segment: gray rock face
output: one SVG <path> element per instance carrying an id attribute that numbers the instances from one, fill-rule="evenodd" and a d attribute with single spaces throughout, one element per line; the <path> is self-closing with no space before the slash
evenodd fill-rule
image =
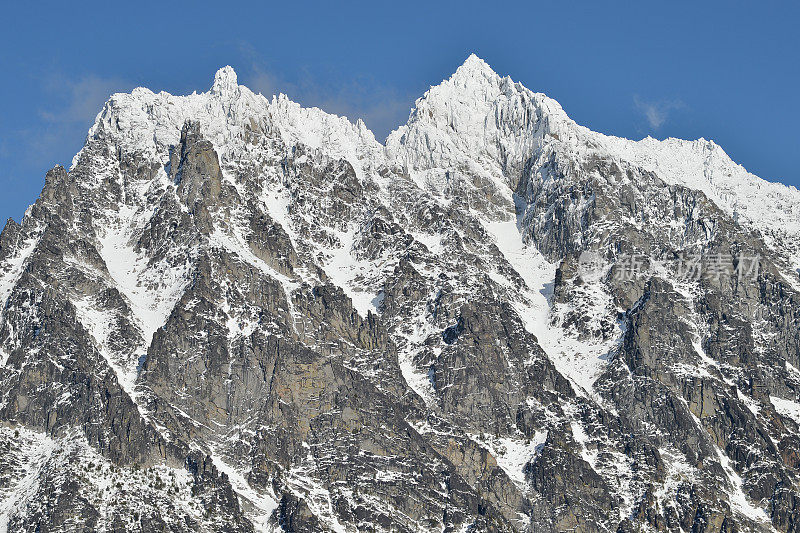
<path id="1" fill-rule="evenodd" d="M 708 531 L 795 531 L 800 517 L 798 482 L 800 445 L 800 288 L 791 226 L 777 227 L 784 210 L 761 221 L 742 201 L 800 207 L 792 191 L 763 185 L 730 162 L 714 144 L 643 140 L 639 143 L 596 135 L 570 121 L 557 103 L 499 76 L 473 55 L 450 79 L 426 93 L 406 124 L 380 145 L 364 126 L 277 97 L 270 101 L 237 84 L 232 69 L 221 69 L 211 92 L 179 97 L 142 90 L 111 96 L 70 171 L 57 167 L 47 174 L 42 194 L 20 223 L 8 220 L 0 242 L 0 531 Z"/>

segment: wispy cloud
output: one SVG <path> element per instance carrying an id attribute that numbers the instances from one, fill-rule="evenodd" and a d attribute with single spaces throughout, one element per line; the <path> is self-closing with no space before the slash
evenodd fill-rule
<path id="1" fill-rule="evenodd" d="M 89 124 L 99 111 L 111 94 L 128 90 L 132 84 L 122 79 L 103 77 L 91 74 L 73 79 L 59 74 L 49 76 L 45 82 L 45 90 L 54 96 L 53 101 L 47 109 L 41 109 L 39 113 L 41 118 L 49 123 L 69 125 L 76 123 Z"/>
<path id="2" fill-rule="evenodd" d="M 685 107 L 684 103 L 678 99 L 669 100 L 649 101 L 642 99 L 638 95 L 634 95 L 634 104 L 637 110 L 642 113 L 651 129 L 658 130 L 668 119 L 671 112 Z"/>
<path id="3" fill-rule="evenodd" d="M 92 74 L 80 75 L 67 75 L 60 71 L 38 72 L 39 85 L 35 97 L 40 103 L 24 124 L 0 129 L 0 182 L 15 195 L 13 201 L 0 202 L 0 206 L 6 210 L 2 217 L 21 214 L 19 210 L 34 198 L 42 184 L 45 171 L 58 163 L 67 166 L 83 143 L 86 133 L 106 99 L 113 93 L 130 90 L 133 85 L 123 79 Z"/>
<path id="4" fill-rule="evenodd" d="M 327 112 L 345 116 L 352 121 L 361 118 L 375 134 L 377 139 L 382 140 L 392 130 L 405 123 L 415 99 L 415 95 L 401 93 L 395 88 L 380 82 L 369 76 L 364 75 L 343 80 L 336 72 L 313 73 L 306 69 L 301 69 L 291 77 L 279 71 L 268 67 L 247 44 L 241 46 L 242 53 L 251 61 L 250 73 L 240 77 L 240 81 L 254 91 L 269 97 L 274 94 L 283 93 L 293 100 L 305 106 L 316 106 Z"/>
<path id="5" fill-rule="evenodd" d="M 129 90 L 132 85 L 123 80 L 92 75 L 72 77 L 52 72 L 41 77 L 41 106 L 24 127 L 5 131 L 0 139 L 0 159 L 7 172 L 21 176 L 26 180 L 38 181 L 43 175 L 43 171 L 58 163 L 68 165 L 75 153 L 80 149 L 90 125 L 108 97 L 114 92 Z"/>
<path id="6" fill-rule="evenodd" d="M 80 147 L 95 117 L 111 94 L 130 90 L 132 84 L 120 78 L 106 77 L 90 74 L 76 77 L 72 77 L 59 73 L 50 73 L 42 78 L 42 91 L 46 98 L 46 104 L 38 110 L 38 121 L 33 122 L 25 130 L 16 132 L 17 150 L 20 156 L 33 162 L 42 162 L 67 164 Z"/>

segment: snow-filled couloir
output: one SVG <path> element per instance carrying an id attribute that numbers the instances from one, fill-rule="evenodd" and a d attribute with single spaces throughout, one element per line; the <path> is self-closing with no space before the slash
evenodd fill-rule
<path id="1" fill-rule="evenodd" d="M 266 97 L 240 85 L 232 67 L 220 68 L 209 91 L 181 96 L 141 88 L 109 98 L 68 171 L 57 167 L 47 174 L 44 191 L 19 224 L 10 220 L 0 237 L 0 451 L 0 529 L 27 530 L 48 519 L 54 529 L 78 522 L 97 531 L 360 531 L 467 531 L 790 530 L 800 519 L 798 502 L 800 314 L 797 274 L 800 192 L 749 174 L 712 141 L 630 140 L 595 133 L 571 120 L 558 102 L 496 73 L 473 54 L 450 77 L 418 98 L 407 122 L 379 143 L 364 123 L 301 106 L 284 95 Z"/>

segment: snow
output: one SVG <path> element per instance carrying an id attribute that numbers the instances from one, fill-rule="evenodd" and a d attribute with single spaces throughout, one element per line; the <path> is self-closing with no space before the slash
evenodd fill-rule
<path id="1" fill-rule="evenodd" d="M 219 470 L 227 475 L 230 483 L 240 502 L 246 516 L 252 521 L 256 531 L 264 532 L 269 530 L 269 520 L 274 511 L 278 507 L 278 503 L 273 495 L 262 493 L 252 488 L 244 476 L 239 470 L 225 462 L 219 455 L 212 455 L 212 460 Z"/>
<path id="2" fill-rule="evenodd" d="M 189 281 L 189 266 L 184 264 L 182 268 L 165 267 L 153 269 L 146 257 L 136 252 L 133 243 L 134 233 L 142 224 L 140 213 L 135 208 L 128 206 L 121 206 L 117 223 L 110 223 L 99 238 L 99 252 L 105 261 L 106 267 L 117 289 L 124 295 L 130 306 L 136 321 L 141 329 L 145 348 L 150 345 L 153 335 L 166 321 Z"/>
<path id="3" fill-rule="evenodd" d="M 524 467 L 539 454 L 546 441 L 549 432 L 544 431 L 537 431 L 533 437 L 528 439 L 521 434 L 516 436 L 496 437 L 484 435 L 470 435 L 471 440 L 488 449 L 497 462 L 499 466 L 517 486 L 524 490 L 526 486 Z"/>
<path id="4" fill-rule="evenodd" d="M 768 527 L 769 531 L 775 531 L 771 526 L 771 521 L 767 509 L 757 507 L 750 502 L 743 489 L 743 481 L 732 465 L 730 459 L 718 445 L 711 443 L 716 452 L 719 463 L 728 481 L 729 488 L 721 488 L 727 495 L 732 509 L 742 515 L 756 522 Z M 704 432 L 705 428 L 699 418 L 689 410 L 688 404 L 685 399 L 680 398 L 699 431 Z"/>
<path id="5" fill-rule="evenodd" d="M 625 161 L 656 174 L 668 183 L 682 185 L 703 192 L 722 209 L 739 222 L 751 228 L 762 231 L 767 230 L 794 236 L 800 235 L 800 190 L 777 183 L 769 182 L 747 172 L 743 167 L 733 162 L 720 146 L 704 139 L 689 141 L 671 138 L 661 141 L 648 137 L 638 142 L 592 133 L 591 137 L 602 144 L 603 149 L 621 161 Z"/>
<path id="6" fill-rule="evenodd" d="M 23 273 L 28 260 L 38 245 L 40 237 L 38 227 L 28 239 L 18 244 L 15 252 L 0 264 L 0 304 L 3 309 L 6 305 L 10 296 Z M 0 368 L 5 366 L 10 356 L 10 352 L 6 349 L 0 349 Z M 0 320 L 3 320 L 4 315 L 0 315 Z"/>
<path id="7" fill-rule="evenodd" d="M 800 403 L 790 400 L 774 396 L 770 396 L 770 400 L 776 411 L 781 415 L 789 418 L 793 420 L 798 424 L 800 424 Z"/>
<path id="8" fill-rule="evenodd" d="M 90 297 L 75 299 L 73 301 L 80 321 L 96 341 L 98 350 L 116 374 L 118 381 L 123 389 L 132 398 L 136 398 L 134 389 L 137 372 L 136 366 L 128 364 L 124 361 L 113 356 L 112 352 L 108 347 L 108 339 L 113 321 L 112 313 L 104 312 L 99 310 Z"/>
<path id="9" fill-rule="evenodd" d="M 511 294 L 518 294 L 514 306 L 528 331 L 536 336 L 539 344 L 560 373 L 569 379 L 576 387 L 576 392 L 583 395 L 592 395 L 593 385 L 607 365 L 608 354 L 618 341 L 595 342 L 591 340 L 580 340 L 551 322 L 551 306 L 549 298 L 555 279 L 556 265 L 549 263 L 536 248 L 523 243 L 521 234 L 515 221 L 482 221 L 485 229 L 493 236 L 498 248 L 508 262 L 525 282 L 525 288 L 519 293 L 509 281 L 495 273 L 495 279 L 509 288 Z M 601 291 L 598 285 L 594 285 L 591 301 L 599 303 L 609 299 Z M 601 308 L 596 314 L 604 313 Z"/>
<path id="10" fill-rule="evenodd" d="M 441 337 L 441 330 L 431 323 L 428 319 L 428 313 L 425 300 L 416 303 L 415 307 L 409 311 L 409 318 L 402 321 L 392 330 L 392 335 L 397 348 L 399 368 L 405 381 L 414 392 L 423 399 L 424 403 L 429 407 L 435 405 L 436 401 L 435 391 L 430 368 L 419 368 L 414 362 L 415 357 L 426 349 L 425 342 L 431 336 Z M 434 346 L 430 348 L 434 357 L 441 355 L 442 346 Z"/>
<path id="11" fill-rule="evenodd" d="M 800 237 L 800 191 L 761 180 L 737 165 L 714 142 L 646 139 L 635 141 L 597 134 L 572 122 L 557 102 L 496 74 L 474 54 L 451 77 L 419 98 L 407 124 L 400 127 L 381 145 L 361 121 L 354 122 L 313 108 L 303 108 L 281 94 L 268 99 L 238 84 L 236 73 L 229 66 L 219 70 L 209 92 L 179 97 L 138 88 L 130 94 L 112 95 L 88 135 L 107 134 L 112 146 L 164 166 L 169 160 L 169 148 L 177 143 L 185 120 L 197 120 L 225 164 L 245 156 L 252 148 L 244 141 L 247 131 L 259 130 L 281 141 L 287 151 L 297 143 L 332 158 L 344 158 L 352 164 L 360 180 L 382 166 L 398 166 L 408 171 L 410 179 L 444 206 L 449 205 L 445 185 L 452 171 L 484 177 L 506 202 L 513 203 L 510 179 L 520 176 L 524 163 L 544 153 L 568 153 L 578 161 L 598 156 L 653 172 L 666 182 L 702 191 L 726 212 L 749 227 L 760 229 L 769 243 L 782 247 L 779 236 Z M 560 325 L 559 314 L 570 310 L 569 306 L 554 307 L 551 298 L 556 266 L 523 240 L 519 222 L 511 215 L 505 219 L 490 213 L 473 213 L 491 235 L 506 262 L 519 274 L 524 287 L 495 269 L 487 274 L 508 293 L 527 331 L 533 334 L 558 371 L 569 379 L 578 393 L 600 402 L 592 389 L 622 333 L 607 341 L 580 338 Z M 135 247 L 136 238 L 153 211 L 132 202 L 121 206 L 98 231 L 100 252 L 113 285 L 123 294 L 142 333 L 144 349 L 167 318 L 188 283 L 190 263 L 174 267 L 165 262 L 155 264 Z M 353 249 L 360 228 L 352 221 L 346 230 L 334 233 L 340 244 L 332 249 L 311 243 L 318 261 L 329 279 L 346 293 L 361 316 L 377 312 L 381 301 L 380 281 L 389 265 L 385 257 L 375 261 L 358 260 Z M 435 390 L 426 371 L 415 366 L 414 359 L 430 336 L 437 333 L 420 310 L 394 333 L 401 372 L 411 388 L 431 407 L 435 401 Z M 488 449 L 517 486 L 524 486 L 524 464 L 535 458 L 548 433 L 541 430 L 529 441 L 519 436 L 499 438 L 471 436 Z M 211 235 L 211 243 L 232 253 L 282 284 L 293 321 L 292 295 L 304 277 L 283 275 L 254 255 L 242 237 L 241 228 L 225 229 Z M 313 511 L 326 519 L 334 530 L 345 530 L 335 517 L 329 492 L 313 479 L 314 458 L 310 450 L 304 464 L 288 473 L 289 484 L 308 497 Z M 216 458 L 215 462 L 229 477 L 250 517 L 263 529 L 277 502 L 250 487 L 242 470 Z M 14 497 L 0 499 L 0 531 L 10 509 L 35 488 L 35 465 L 53 453 L 52 442 L 38 437 L 32 441 L 26 465 L 31 466 L 15 487 Z M 288 209 L 292 201 L 285 188 L 265 187 L 261 200 L 266 211 L 285 230 L 296 249 L 300 241 Z M 75 301 L 81 320 L 101 347 L 108 343 L 110 315 L 99 310 L 96 301 L 86 298 Z M 38 241 L 32 237 L 1 267 L 0 296 L 6 302 Z M 731 486 L 730 498 L 737 511 L 764 521 L 763 511 L 750 504 L 742 491 L 742 481 L 722 452 L 717 450 Z M 620 459 L 606 466 L 598 464 L 598 452 L 579 421 L 570 421 L 583 458 L 596 470 L 625 472 L 627 465 Z M 590 321 L 599 320 L 609 312 L 609 297 L 599 281 L 585 288 Z M 126 391 L 132 394 L 136 369 L 101 349 Z M 440 234 L 409 228 L 409 233 L 435 256 L 447 252 Z M 800 422 L 800 404 L 772 396 L 776 411 Z M 689 474 L 685 465 L 674 457 L 667 461 L 670 484 Z M 715 363 L 702 350 L 699 333 L 693 343 L 705 372 Z M 233 334 L 246 333 L 232 317 L 228 325 Z M 800 255 L 789 249 L 790 259 L 800 265 Z M 376 474 L 387 481 L 393 474 L 387 471 Z M 9 354 L 0 351 L 0 361 L 4 366 Z M 162 169 L 157 180 L 168 180 Z M 383 187 L 386 180 L 374 178 Z"/>
<path id="12" fill-rule="evenodd" d="M 178 96 L 163 92 L 156 94 L 146 88 L 136 88 L 131 94 L 115 93 L 105 105 L 89 132 L 90 138 L 105 132 L 125 151 L 142 155 L 166 165 L 169 160 L 169 149 L 178 143 L 182 127 L 187 120 L 198 121 L 206 138 L 210 140 L 221 157 L 246 151 L 244 140 L 246 132 L 253 129 L 278 134 L 287 146 L 302 144 L 314 150 L 324 151 L 329 157 L 348 159 L 360 177 L 366 168 L 371 168 L 383 159 L 383 147 L 375 139 L 371 131 L 360 120 L 353 124 L 345 118 L 324 112 L 317 108 L 304 108 L 281 94 L 268 99 L 238 84 L 236 72 L 227 65 L 216 72 L 214 84 L 209 92 Z M 73 167 L 80 158 L 80 153 L 73 159 Z"/>
<path id="13" fill-rule="evenodd" d="M 653 172 L 665 181 L 703 191 L 725 211 L 748 226 L 761 230 L 768 242 L 775 243 L 775 235 L 800 236 L 800 190 L 762 180 L 735 163 L 712 141 L 657 140 L 650 137 L 636 141 L 595 133 L 571 120 L 556 101 L 499 75 L 473 53 L 449 79 L 430 89 L 418 100 L 407 123 L 390 134 L 383 147 L 360 120 L 355 123 L 315 108 L 304 108 L 281 94 L 269 100 L 238 84 L 235 72 L 229 66 L 218 70 L 211 91 L 182 97 L 137 88 L 130 94 L 113 94 L 88 134 L 95 135 L 102 129 L 113 136 L 125 149 L 150 155 L 153 159 L 167 163 L 169 147 L 177 143 L 182 125 L 188 119 L 198 121 L 221 155 L 240 150 L 245 130 L 254 127 L 277 132 L 288 146 L 298 143 L 350 161 L 359 177 L 383 164 L 397 164 L 418 174 L 437 169 L 466 169 L 495 182 L 504 182 L 503 176 L 516 175 L 527 160 L 551 146 L 585 160 L 599 155 Z M 792 252 L 792 261 L 800 267 L 800 251 Z"/>
<path id="14" fill-rule="evenodd" d="M 407 124 L 392 132 L 386 140 L 386 150 L 390 159 L 410 170 L 449 169 L 464 168 L 492 180 L 496 179 L 507 171 L 504 161 L 514 162 L 520 166 L 541 142 L 548 120 L 545 113 L 551 113 L 564 121 L 570 122 L 558 103 L 540 94 L 533 93 L 508 78 L 501 78 L 484 62 L 472 54 L 451 77 L 428 91 L 417 101 Z"/>
<path id="15" fill-rule="evenodd" d="M 354 124 L 346 118 L 326 113 L 318 108 L 304 108 L 281 94 L 271 100 L 268 112 L 279 131 L 285 143 L 290 146 L 298 142 L 313 149 L 323 152 L 330 157 L 345 159 L 352 164 L 356 172 L 357 177 L 361 178 L 367 169 L 376 168 L 383 160 L 383 147 L 376 140 L 373 133 L 367 128 L 363 121 L 359 120 Z"/>
<path id="16" fill-rule="evenodd" d="M 239 258 L 243 261 L 257 268 L 269 277 L 276 280 L 282 284 L 291 303 L 290 294 L 299 287 L 299 283 L 295 280 L 279 272 L 269 265 L 263 260 L 257 257 L 243 240 L 238 232 L 229 232 L 217 229 L 211 235 L 210 242 L 226 250 Z"/>
<path id="17" fill-rule="evenodd" d="M 694 481 L 695 475 L 695 470 L 693 466 L 688 463 L 684 455 L 674 450 L 662 448 L 658 450 L 665 467 L 664 481 L 657 489 L 654 495 L 656 500 L 660 504 L 665 501 L 667 507 L 676 507 L 677 502 L 676 495 L 679 488 L 684 481 Z"/>
<path id="18" fill-rule="evenodd" d="M 289 206 L 291 202 L 288 192 L 284 187 L 265 187 L 262 197 L 263 202 L 267 212 L 273 220 L 282 227 L 289 237 L 292 244 L 295 249 L 297 248 L 298 237 L 288 216 Z"/>
<path id="19" fill-rule="evenodd" d="M 361 290 L 356 283 L 356 278 L 372 271 L 372 265 L 370 261 L 358 260 L 352 256 L 352 249 L 357 229 L 352 226 L 348 232 L 339 232 L 338 237 L 341 244 L 339 248 L 334 250 L 327 261 L 323 264 L 323 268 L 332 282 L 343 290 L 352 301 L 353 306 L 362 317 L 366 317 L 369 312 L 377 314 L 377 310 L 374 303 L 378 293 Z"/>
<path id="20" fill-rule="evenodd" d="M 704 139 L 689 141 L 671 138 L 660 141 L 650 137 L 637 141 L 597 133 L 577 124 L 567 116 L 559 103 L 540 93 L 535 93 L 507 77 L 502 78 L 477 56 L 471 55 L 452 77 L 427 91 L 416 103 L 407 123 L 391 133 L 386 141 L 386 151 L 389 159 L 409 170 L 417 170 L 421 175 L 434 169 L 463 169 L 495 181 L 502 176 L 519 176 L 525 163 L 539 155 L 554 152 L 587 162 L 598 157 L 618 162 L 622 168 L 635 167 L 654 173 L 668 184 L 678 184 L 704 193 L 726 213 L 749 228 L 759 231 L 768 243 L 786 255 L 795 270 L 800 266 L 800 247 L 794 244 L 800 234 L 800 190 L 782 184 L 769 182 L 751 174 L 730 159 L 721 147 Z"/>
<path id="21" fill-rule="evenodd" d="M 340 288 L 351 300 L 354 308 L 364 319 L 370 311 L 377 315 L 381 297 L 379 289 L 368 290 L 368 280 L 378 279 L 378 273 L 384 265 L 365 260 L 360 260 L 352 255 L 353 245 L 359 228 L 352 223 L 346 232 L 331 230 L 340 244 L 336 247 L 330 248 L 312 242 L 312 247 L 317 255 L 319 265 L 333 284 Z M 299 249 L 298 243 L 304 241 L 297 233 L 288 212 L 291 201 L 288 192 L 284 187 L 265 187 L 261 198 L 270 217 L 286 231 L 295 250 Z M 309 278 L 312 273 L 302 272 Z"/>
<path id="22" fill-rule="evenodd" d="M 431 254 L 438 255 L 444 252 L 444 248 L 442 241 L 442 236 L 439 234 L 433 234 L 414 231 L 408 231 L 409 234 L 417 241 L 423 244 Z"/>
<path id="23" fill-rule="evenodd" d="M 303 446 L 308 451 L 303 461 L 286 472 L 286 483 L 299 496 L 303 497 L 311 510 L 330 530 L 336 533 L 347 533 L 347 529 L 339 520 L 335 511 L 330 491 L 315 480 L 312 474 L 318 464 L 309 445 L 304 442 Z"/>
<path id="24" fill-rule="evenodd" d="M 231 66 L 226 66 L 221 68 L 216 72 L 213 85 L 211 91 L 212 94 L 223 95 L 227 96 L 232 94 L 234 97 L 239 88 L 237 75 Z"/>
<path id="25" fill-rule="evenodd" d="M 581 458 L 589 464 L 593 469 L 597 469 L 597 460 L 598 452 L 596 448 L 590 449 L 589 445 L 590 439 L 580 422 L 574 420 L 570 422 L 571 430 L 573 437 L 578 445 L 580 446 Z"/>
<path id="26" fill-rule="evenodd" d="M 44 435 L 20 428 L 21 435 L 25 441 L 25 445 L 20 447 L 23 452 L 19 459 L 19 465 L 11 473 L 16 482 L 0 491 L 0 532 L 7 532 L 9 520 L 12 514 L 22 512 L 25 504 L 33 498 L 39 486 L 40 473 L 47 459 L 53 454 L 57 447 L 56 442 Z M 9 428 L 0 428 L 4 432 L 11 432 Z"/>
<path id="27" fill-rule="evenodd" d="M 200 520 L 202 514 L 201 503 L 191 496 L 192 477 L 185 469 L 159 465 L 146 469 L 120 467 L 113 464 L 95 450 L 78 430 L 72 429 L 63 436 L 56 438 L 18 426 L 13 428 L 0 426 L 0 440 L 12 444 L 0 461 L 6 465 L 11 465 L 5 472 L 8 484 L 0 488 L 0 533 L 7 533 L 9 519 L 15 514 L 28 512 L 42 504 L 38 499 L 41 481 L 45 479 L 57 490 L 67 477 L 78 477 L 81 481 L 79 497 L 97 509 L 100 514 L 97 529 L 104 532 L 109 527 L 120 499 L 124 498 L 129 506 L 139 507 L 156 504 L 156 498 L 162 502 L 170 502 L 181 512 Z M 170 484 L 162 489 L 154 489 L 151 482 L 157 478 Z M 129 501 L 130 494 L 143 492 L 145 501 L 137 502 Z M 166 520 L 179 520 L 177 516 L 166 516 Z"/>
<path id="28" fill-rule="evenodd" d="M 398 351 L 398 363 L 403 377 L 408 385 L 417 395 L 421 397 L 426 405 L 431 406 L 435 404 L 435 393 L 433 384 L 428 371 L 420 371 L 414 363 L 414 355 L 420 348 L 429 335 L 434 334 L 434 330 L 424 318 L 421 311 L 416 319 L 402 325 L 396 333 L 396 340 Z"/>
<path id="29" fill-rule="evenodd" d="M 292 293 L 300 287 L 299 281 L 290 278 L 274 269 L 264 261 L 256 256 L 244 241 L 241 236 L 241 232 L 226 232 L 218 228 L 211 234 L 210 242 L 226 250 L 237 257 L 244 262 L 258 269 L 267 276 L 279 282 L 284 292 L 289 313 L 289 317 L 292 321 L 293 327 L 297 332 L 295 309 L 292 300 Z"/>
<path id="30" fill-rule="evenodd" d="M 770 524 L 771 520 L 767 509 L 754 506 L 748 499 L 743 490 L 743 483 L 741 478 L 731 465 L 729 457 L 717 447 L 716 448 L 720 464 L 727 476 L 731 486 L 731 490 L 727 492 L 732 509 L 740 513 L 754 521 L 763 524 Z"/>
<path id="31" fill-rule="evenodd" d="M 0 276 L 0 302 L 5 305 L 21 275 L 28 259 L 38 244 L 40 238 L 36 235 L 21 243 L 14 254 L 3 262 L 0 266 L 2 269 Z"/>

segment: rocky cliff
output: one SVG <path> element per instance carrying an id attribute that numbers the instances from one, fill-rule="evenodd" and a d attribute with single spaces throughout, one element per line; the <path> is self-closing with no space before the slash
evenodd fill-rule
<path id="1" fill-rule="evenodd" d="M 57 166 L 46 175 L 44 190 L 19 223 L 8 220 L 0 244 L 0 531 L 498 531 L 796 531 L 800 522 L 800 250 L 800 191 L 761 180 L 737 165 L 712 141 L 631 141 L 595 133 L 571 121 L 558 103 L 494 72 L 475 56 L 417 101 L 408 121 L 380 144 L 365 125 L 294 104 L 283 95 L 268 99 L 239 85 L 231 67 L 220 69 L 209 92 L 181 97 L 142 89 L 110 97 L 69 171 Z"/>

